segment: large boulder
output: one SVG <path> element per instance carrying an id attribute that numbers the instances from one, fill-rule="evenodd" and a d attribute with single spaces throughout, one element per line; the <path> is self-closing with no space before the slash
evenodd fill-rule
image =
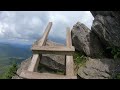
<path id="1" fill-rule="evenodd" d="M 103 55 L 103 48 L 100 41 L 94 32 L 91 31 L 88 27 L 83 24 L 79 22 L 77 22 L 73 27 L 71 32 L 72 34 L 72 42 L 75 47 L 76 50 L 83 52 L 88 56 L 93 57 L 102 57 Z"/>
<path id="2" fill-rule="evenodd" d="M 56 70 L 65 71 L 65 55 L 61 55 L 49 54 L 43 54 L 42 58 L 41 59 L 40 63 L 43 64 L 49 68 Z M 63 44 L 57 43 L 47 40 L 46 45 L 47 46 L 65 46 Z"/>
<path id="3" fill-rule="evenodd" d="M 80 78 L 85 79 L 110 79 L 115 78 L 117 73 L 120 73 L 120 60 L 106 59 L 108 58 L 100 59 L 96 59 L 88 58 L 88 59 L 85 64 L 86 65 L 81 66 L 78 70 L 78 74 Z"/>
<path id="4" fill-rule="evenodd" d="M 109 46 L 113 46 L 120 47 L 120 11 L 91 11 L 92 15 L 94 16 L 94 20 L 92 25 L 91 30 L 96 33 L 103 44 L 108 47 Z"/>

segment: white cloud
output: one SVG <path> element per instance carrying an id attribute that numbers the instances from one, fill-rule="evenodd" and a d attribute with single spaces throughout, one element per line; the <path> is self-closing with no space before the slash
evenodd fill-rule
<path id="1" fill-rule="evenodd" d="M 48 13 L 50 13 L 49 18 L 50 18 L 49 21 L 53 21 L 53 28 L 51 32 L 50 33 L 51 36 L 56 37 L 57 36 L 61 38 L 66 38 L 66 27 L 68 27 L 72 28 L 75 23 L 79 21 L 82 23 L 83 23 L 90 28 L 92 24 L 93 17 L 91 13 L 88 11 L 66 11 L 68 12 L 64 11 L 53 11 L 55 12 L 52 11 L 50 12 Z"/>
<path id="2" fill-rule="evenodd" d="M 64 38 L 65 40 L 66 34 L 66 27 L 68 27 L 72 28 L 72 27 L 75 23 L 79 21 L 83 23 L 90 28 L 91 27 L 93 18 L 91 13 L 88 11 L 1 11 L 0 14 L 0 39 L 11 39 L 25 41 L 31 41 L 31 42 L 35 40 L 40 37 L 43 33 L 45 28 L 49 21 L 52 21 L 53 23 L 52 29 L 49 35 L 49 37 L 50 37 L 57 38 L 55 37 Z"/>

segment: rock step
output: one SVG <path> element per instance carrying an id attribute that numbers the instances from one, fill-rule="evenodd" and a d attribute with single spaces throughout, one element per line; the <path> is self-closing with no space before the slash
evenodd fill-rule
<path id="1" fill-rule="evenodd" d="M 60 75 L 47 73 L 44 73 L 32 72 L 25 70 L 23 70 L 20 75 L 20 77 L 27 79 L 77 79 L 77 76 L 70 76 Z"/>

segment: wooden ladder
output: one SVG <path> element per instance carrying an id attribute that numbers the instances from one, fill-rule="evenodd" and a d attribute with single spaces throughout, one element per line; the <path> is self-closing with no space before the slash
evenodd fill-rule
<path id="1" fill-rule="evenodd" d="M 73 56 L 72 56 L 75 50 L 75 49 L 72 45 L 71 35 L 70 28 L 67 28 L 66 41 L 66 46 L 45 46 L 47 39 L 49 33 L 52 26 L 52 22 L 49 22 L 41 39 L 38 40 L 33 44 L 31 50 L 32 48 L 33 56 L 31 62 L 28 68 L 28 70 L 22 70 L 21 75 L 20 73 L 20 77 L 22 77 L 28 79 L 77 79 L 77 76 L 74 75 L 74 67 Z M 66 66 L 65 75 L 52 74 L 48 73 L 38 73 L 37 71 L 40 60 L 42 56 L 42 54 L 53 54 L 66 55 L 66 59 L 65 62 Z"/>

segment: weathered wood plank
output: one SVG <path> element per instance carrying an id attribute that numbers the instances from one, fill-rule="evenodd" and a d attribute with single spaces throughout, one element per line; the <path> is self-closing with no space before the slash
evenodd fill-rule
<path id="1" fill-rule="evenodd" d="M 67 54 L 66 59 L 66 75 L 69 76 L 74 76 L 74 67 L 73 56 L 68 56 Z"/>
<path id="2" fill-rule="evenodd" d="M 49 22 L 46 28 L 45 29 L 45 30 L 41 38 L 40 38 L 36 41 L 34 42 L 32 46 L 35 45 L 37 45 L 42 46 L 46 44 L 46 41 L 49 33 L 52 26 L 52 22 Z"/>
<path id="3" fill-rule="evenodd" d="M 67 55 L 66 58 L 66 75 L 69 76 L 74 76 L 74 67 L 73 56 L 71 55 Z M 66 46 L 68 47 L 72 47 L 71 33 L 70 28 L 67 28 L 66 41 Z"/>
<path id="4" fill-rule="evenodd" d="M 69 26 L 67 29 L 66 38 L 66 45 L 67 47 L 71 47 L 72 46 L 71 33 Z"/>
<path id="5" fill-rule="evenodd" d="M 20 75 L 20 77 L 27 79 L 77 79 L 77 77 L 75 76 L 70 76 L 60 75 L 47 73 L 40 73 L 34 72 L 23 70 Z"/>
<path id="6" fill-rule="evenodd" d="M 39 46 L 35 45 L 37 46 L 32 47 L 32 50 L 36 50 L 47 51 L 75 51 L 75 48 L 73 46 L 69 47 L 63 46 Z"/>
<path id="7" fill-rule="evenodd" d="M 37 71 L 37 67 L 39 63 L 40 59 L 39 54 L 34 54 L 31 61 L 30 65 L 28 69 L 28 71 Z"/>
<path id="8" fill-rule="evenodd" d="M 49 22 L 46 28 L 44 33 L 43 34 L 42 38 L 39 40 L 38 41 L 38 45 L 41 46 L 45 45 L 48 35 L 52 26 L 52 22 Z M 40 42 L 40 43 L 39 44 L 39 42 Z"/>
<path id="9" fill-rule="evenodd" d="M 72 46 L 73 47 L 60 46 L 35 46 L 31 49 L 33 50 L 37 50 L 46 51 L 74 51 L 76 49 Z"/>
<path id="10" fill-rule="evenodd" d="M 42 52 L 37 51 L 33 51 L 34 54 L 49 54 L 62 55 L 73 55 L 75 53 L 72 51 L 67 52 L 69 51 L 62 51 L 64 52 L 60 51 L 62 52 L 58 51 L 51 51 L 53 52 L 49 51 L 40 51 Z"/>
<path id="11" fill-rule="evenodd" d="M 36 46 L 32 47 L 32 49 L 33 53 L 44 54 L 58 54 L 62 55 L 60 54 L 65 55 L 73 55 L 75 48 L 73 46 L 69 48 L 70 47 L 60 46 L 40 46 L 42 47 L 38 46 Z"/>
<path id="12" fill-rule="evenodd" d="M 37 71 L 38 66 L 40 61 L 41 55 L 37 54 L 33 54 L 33 55 L 29 68 L 28 66 L 28 71 Z M 42 37 L 42 38 L 37 41 L 38 43 L 37 42 L 38 46 L 42 46 L 45 45 L 47 38 L 47 37 L 52 26 L 52 22 L 49 22 Z"/>

